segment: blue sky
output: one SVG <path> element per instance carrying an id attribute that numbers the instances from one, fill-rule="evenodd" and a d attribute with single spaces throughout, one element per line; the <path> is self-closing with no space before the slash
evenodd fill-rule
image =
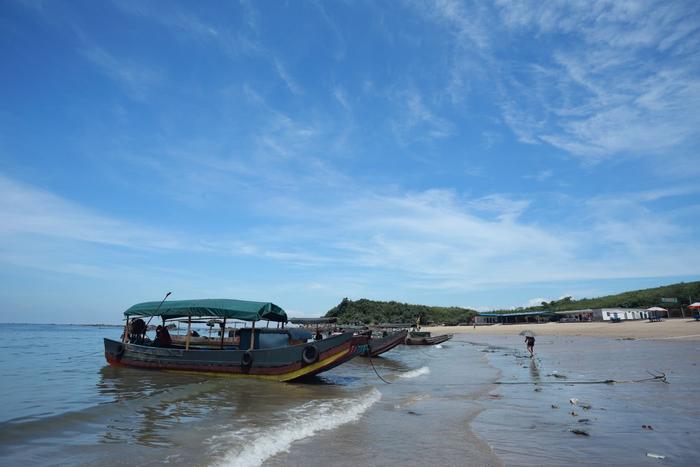
<path id="1" fill-rule="evenodd" d="M 173 299 L 221 297 L 274 301 L 294 315 L 320 315 L 346 297 L 477 308 L 514 307 L 567 295 L 582 298 L 700 278 L 700 2 L 332 1 L 265 2 L 29 1 L 5 0 L 0 6 L 0 321 L 45 322 L 117 322 L 122 311 L 133 303 L 158 299 L 171 290 Z"/>

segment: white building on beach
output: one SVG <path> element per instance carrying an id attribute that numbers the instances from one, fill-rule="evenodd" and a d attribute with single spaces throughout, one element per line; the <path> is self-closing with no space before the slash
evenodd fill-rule
<path id="1" fill-rule="evenodd" d="M 634 308 L 603 308 L 599 309 L 587 309 L 564 311 L 559 311 L 555 313 L 562 316 L 562 320 L 573 321 L 599 321 L 622 320 L 633 320 L 646 319 L 650 318 L 650 312 L 644 309 Z"/>

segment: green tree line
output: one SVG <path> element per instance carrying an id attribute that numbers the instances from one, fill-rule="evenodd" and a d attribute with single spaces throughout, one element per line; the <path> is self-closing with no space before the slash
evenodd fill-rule
<path id="1" fill-rule="evenodd" d="M 681 305 L 686 308 L 692 301 L 696 302 L 700 301 L 700 281 L 684 283 L 684 282 L 669 285 L 646 289 L 625 292 L 618 294 L 594 298 L 584 298 L 576 300 L 569 297 L 542 303 L 538 306 L 517 309 L 517 311 L 564 311 L 581 309 L 612 308 L 644 308 L 659 306 L 669 309 L 679 309 Z M 677 298 L 677 303 L 665 303 L 660 300 L 664 298 Z M 497 312 L 506 313 L 514 310 L 498 310 Z"/>
<path id="2" fill-rule="evenodd" d="M 440 307 L 402 303 L 393 301 L 386 302 L 363 299 L 355 301 L 344 298 L 339 304 L 326 313 L 325 317 L 337 317 L 340 324 L 348 324 L 415 323 L 419 316 L 422 324 L 437 324 L 456 325 L 462 323 L 469 323 L 476 313 L 474 310 L 456 307 Z"/>
<path id="3" fill-rule="evenodd" d="M 340 324 L 415 323 L 419 316 L 422 324 L 436 324 L 455 325 L 470 322 L 476 314 L 475 310 L 457 307 L 440 307 L 402 303 L 394 301 L 385 302 L 362 299 L 354 301 L 345 297 L 339 304 L 326 313 L 326 317 L 337 317 Z M 562 311 L 593 308 L 646 308 L 654 306 L 662 306 L 668 309 L 677 309 L 681 306 L 685 307 L 693 301 L 700 301 L 700 281 L 680 283 L 595 298 L 584 298 L 576 300 L 569 297 L 542 303 L 538 306 L 517 309 L 516 311 Z M 678 304 L 662 303 L 661 298 L 677 298 Z M 512 313 L 514 310 L 496 310 L 501 313 Z"/>

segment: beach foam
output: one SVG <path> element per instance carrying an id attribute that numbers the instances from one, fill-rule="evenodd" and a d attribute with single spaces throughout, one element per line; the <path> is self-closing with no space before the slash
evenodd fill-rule
<path id="1" fill-rule="evenodd" d="M 430 373 L 430 368 L 426 366 L 424 366 L 419 368 L 402 373 L 398 376 L 401 378 L 415 378 Z"/>
<path id="2" fill-rule="evenodd" d="M 239 447 L 229 450 L 224 461 L 218 464 L 223 467 L 229 467 L 258 466 L 274 455 L 287 451 L 294 442 L 312 436 L 321 431 L 332 430 L 342 425 L 358 420 L 362 414 L 381 398 L 381 393 L 373 387 L 370 391 L 356 398 L 322 400 L 324 401 L 313 400 L 287 411 L 288 420 L 278 425 L 261 429 L 244 429 L 233 432 L 229 436 Z"/>

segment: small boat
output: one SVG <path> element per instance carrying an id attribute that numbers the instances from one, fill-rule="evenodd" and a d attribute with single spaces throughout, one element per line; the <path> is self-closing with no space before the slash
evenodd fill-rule
<path id="1" fill-rule="evenodd" d="M 371 337 L 368 344 L 366 351 L 362 353 L 362 356 L 369 357 L 376 357 L 392 349 L 398 345 L 403 344 L 407 337 L 408 332 L 406 329 L 388 333 L 384 331 L 381 337 Z"/>
<path id="2" fill-rule="evenodd" d="M 431 336 L 431 333 L 426 331 L 410 331 L 407 336 L 405 340 L 405 345 L 435 345 L 446 341 L 452 338 L 454 334 L 448 334 L 435 336 Z"/>
<path id="3" fill-rule="evenodd" d="M 124 312 L 126 319 L 125 331 L 121 341 L 104 338 L 106 360 L 110 365 L 140 368 L 248 376 L 281 381 L 289 381 L 321 373 L 348 361 L 366 350 L 368 340 L 367 336 L 357 336 L 349 332 L 310 342 L 311 334 L 307 331 L 296 328 L 284 328 L 288 316 L 283 309 L 273 303 L 223 299 L 205 299 L 164 302 L 148 302 L 135 305 Z M 193 345 L 191 334 L 192 318 L 222 318 L 224 330 L 227 318 L 250 322 L 252 327 L 237 329 L 238 345 L 221 335 L 218 350 L 208 345 L 200 347 Z M 142 318 L 160 317 L 165 328 L 167 320 L 187 319 L 188 326 L 183 347 L 169 338 L 151 342 L 146 336 L 147 327 Z M 256 328 L 256 321 L 277 322 L 278 328 Z"/>

